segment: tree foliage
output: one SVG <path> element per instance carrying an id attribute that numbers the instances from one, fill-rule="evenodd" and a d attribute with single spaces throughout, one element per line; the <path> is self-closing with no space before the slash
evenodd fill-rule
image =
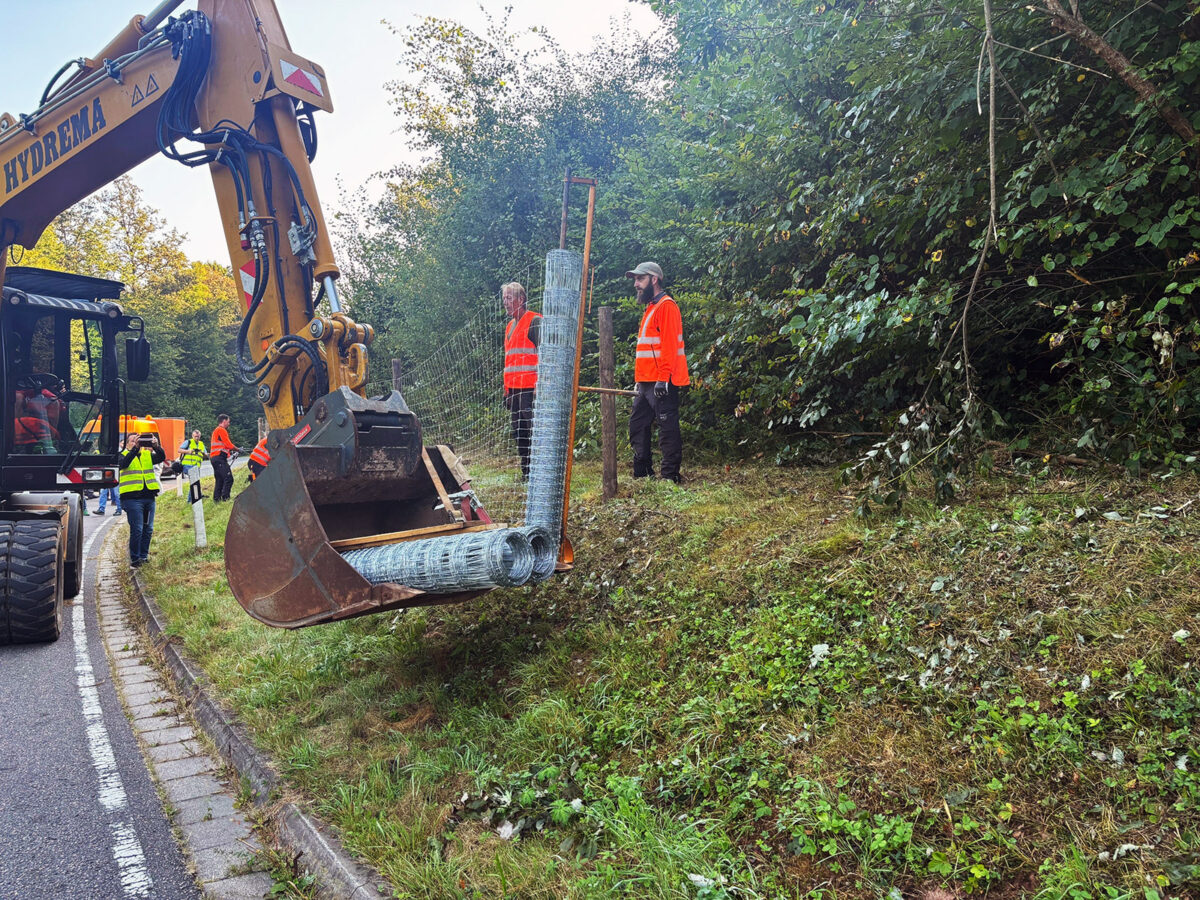
<path id="1" fill-rule="evenodd" d="M 628 213 L 609 189 L 623 165 L 622 153 L 657 127 L 651 101 L 663 82 L 666 59 L 612 42 L 583 58 L 572 58 L 543 34 L 516 34 L 500 19 L 479 35 L 451 21 L 430 18 L 399 32 L 408 79 L 393 84 L 396 110 L 414 147 L 426 155 L 420 164 L 397 167 L 386 174 L 385 199 L 342 213 L 340 224 L 349 294 L 358 317 L 378 327 L 374 358 L 425 359 L 438 335 L 445 336 L 483 309 L 491 308 L 500 322 L 499 285 L 512 280 L 539 284 L 546 250 L 558 246 L 563 173 L 569 165 L 575 174 L 597 178 L 602 185 L 593 253 L 604 279 L 617 277 L 633 263 L 623 244 L 629 235 Z M 571 245 L 581 246 L 584 195 L 578 187 L 572 198 Z"/>
<path id="2" fill-rule="evenodd" d="M 395 105 L 426 162 L 390 172 L 385 202 L 344 220 L 360 315 L 381 323 L 391 352 L 418 354 L 433 335 L 450 331 L 508 280 L 536 268 L 555 240 L 560 177 L 565 164 L 601 180 L 596 236 L 597 299 L 620 302 L 630 291 L 619 273 L 641 257 L 662 261 L 683 306 L 696 384 L 686 408 L 694 432 L 723 454 L 744 446 L 788 460 L 805 451 L 814 433 L 893 434 L 862 460 L 890 488 L 914 463 L 933 462 L 948 493 L 956 466 L 988 436 L 1153 465 L 1179 465 L 1200 422 L 1199 330 L 1194 299 L 1200 233 L 1195 102 L 1200 46 L 1195 2 L 920 2 L 905 0 L 653 0 L 676 42 L 626 50 L 609 45 L 573 62 L 551 44 L 533 54 L 500 22 L 481 35 L 436 18 L 400 33 L 410 79 L 394 85 Z M 617 329 L 632 330 L 635 311 L 626 305 Z"/>
<path id="3" fill-rule="evenodd" d="M 660 172 L 691 185 L 689 270 L 698 287 L 729 302 L 718 307 L 711 364 L 722 401 L 789 440 L 808 429 L 891 430 L 907 407 L 907 424 L 945 435 L 961 418 L 967 373 L 973 373 L 979 404 L 969 411 L 973 433 L 1053 435 L 1128 462 L 1171 461 L 1198 424 L 1194 250 L 1200 231 L 1196 193 L 1196 146 L 1177 118 L 1194 125 L 1197 69 L 1194 4 L 1090 3 L 995 4 L 996 109 L 989 111 L 983 9 L 979 3 L 667 1 L 655 5 L 674 22 L 683 73 L 674 93 L 676 152 L 660 158 Z M 995 114 L 996 223 L 972 308 L 963 315 L 990 218 L 988 114 Z"/>

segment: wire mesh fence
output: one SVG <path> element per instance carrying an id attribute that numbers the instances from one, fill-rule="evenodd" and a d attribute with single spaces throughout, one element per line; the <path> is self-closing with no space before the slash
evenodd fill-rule
<path id="1" fill-rule="evenodd" d="M 529 472 L 527 480 L 522 474 L 503 401 L 503 343 L 490 315 L 483 313 L 458 332 L 427 361 L 413 368 L 406 379 L 398 372 L 390 382 L 369 384 L 370 395 L 381 395 L 396 387 L 423 425 L 423 442 L 450 445 L 472 473 L 472 489 L 492 520 L 514 527 L 485 532 L 453 535 L 348 551 L 344 558 L 371 583 L 393 582 L 436 593 L 518 585 L 547 578 L 553 573 L 560 543 L 574 392 L 583 257 L 575 251 L 555 250 L 546 259 L 545 312 L 540 333 Z"/>
<path id="2" fill-rule="evenodd" d="M 472 478 L 472 487 L 493 521 L 519 525 L 524 522 L 525 484 L 520 478 L 520 463 L 511 433 L 510 414 L 504 405 L 503 374 L 504 353 L 503 344 L 504 319 L 497 300 L 496 309 L 483 309 L 420 362 L 404 368 L 397 386 L 422 425 L 425 445 L 447 444 L 458 454 Z M 390 391 L 393 386 L 390 380 L 370 382 L 367 393 L 372 397 Z"/>

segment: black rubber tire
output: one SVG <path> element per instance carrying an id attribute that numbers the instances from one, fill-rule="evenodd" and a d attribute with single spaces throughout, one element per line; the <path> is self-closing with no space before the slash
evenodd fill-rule
<path id="1" fill-rule="evenodd" d="M 63 558 L 60 550 L 61 526 L 57 520 L 24 520 L 15 522 L 0 522 L 0 643 L 41 643 L 56 641 L 61 634 L 63 611 Z"/>
<path id="2" fill-rule="evenodd" d="M 65 598 L 75 598 L 79 593 L 82 586 L 84 530 L 82 515 L 86 499 L 81 496 L 73 496 L 69 505 L 68 528 L 73 532 L 67 540 L 63 555 L 70 554 L 64 561 L 63 578 L 63 592 Z"/>

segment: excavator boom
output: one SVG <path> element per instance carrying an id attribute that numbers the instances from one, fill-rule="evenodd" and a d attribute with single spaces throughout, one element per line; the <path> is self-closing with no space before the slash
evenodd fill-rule
<path id="1" fill-rule="evenodd" d="M 257 394 L 270 430 L 271 465 L 236 501 L 226 536 L 226 564 L 233 593 L 251 615 L 274 626 L 297 627 L 395 607 L 462 599 L 480 590 L 447 590 L 433 594 L 404 584 L 366 581 L 340 554 L 345 548 L 497 528 L 481 510 L 456 508 L 447 498 L 465 487 L 466 476 L 448 448 L 424 448 L 419 424 L 398 393 L 372 399 L 362 397 L 374 331 L 344 312 L 337 293 L 338 271 L 310 166 L 316 150 L 314 113 L 334 109 L 323 68 L 292 50 L 273 0 L 198 0 L 197 8 L 172 17 L 181 0 L 168 0 L 146 16 L 139 16 L 60 84 L 52 84 L 32 114 L 0 117 L 0 279 L 9 246 L 32 247 L 56 215 L 158 152 L 188 167 L 207 167 L 213 181 L 234 276 L 242 286 L 246 307 L 235 350 L 238 375 Z"/>

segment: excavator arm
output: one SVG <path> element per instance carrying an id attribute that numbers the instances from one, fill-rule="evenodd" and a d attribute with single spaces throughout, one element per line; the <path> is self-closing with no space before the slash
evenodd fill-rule
<path id="1" fill-rule="evenodd" d="M 251 615 L 274 626 L 297 627 L 391 608 L 455 601 L 479 594 L 471 580 L 419 588 L 381 579 L 366 580 L 342 555 L 347 549 L 497 528 L 484 514 L 460 510 L 445 498 L 466 488 L 466 474 L 448 448 L 424 448 L 419 423 L 398 392 L 374 399 L 363 397 L 372 329 L 343 313 L 337 292 L 338 271 L 310 168 L 316 145 L 313 112 L 333 110 L 322 67 L 292 51 L 273 0 L 199 0 L 198 8 L 170 17 L 182 0 L 168 0 L 146 16 L 137 16 L 93 58 L 79 61 L 76 72 L 61 71 L 32 115 L 0 117 L 0 279 L 10 246 L 32 247 L 56 215 L 158 152 L 188 167 L 206 167 L 212 177 L 235 277 L 241 281 L 247 307 L 237 340 L 236 363 L 239 377 L 256 391 L 270 429 L 270 466 L 236 501 L 225 538 L 226 567 L 233 593 Z"/>
<path id="2" fill-rule="evenodd" d="M 237 363 L 243 380 L 254 385 L 270 428 L 290 428 L 321 395 L 343 386 L 359 393 L 367 377 L 367 346 L 373 338 L 371 327 L 355 323 L 341 311 L 335 284 L 339 275 L 309 164 L 315 149 L 314 110 L 333 111 L 322 67 L 293 53 L 272 0 L 201 0 L 198 9 L 163 22 L 177 0 L 144 17 L 138 16 L 93 59 L 84 60 L 74 76 L 47 91 L 40 108 L 28 116 L 0 118 L 0 170 L 5 188 L 0 205 L 0 247 L 33 246 L 55 215 L 160 151 L 189 167 L 207 166 L 212 177 L 233 269 L 243 288 L 248 309 L 238 338 Z M 317 315 L 318 298 L 327 299 L 329 314 Z"/>

